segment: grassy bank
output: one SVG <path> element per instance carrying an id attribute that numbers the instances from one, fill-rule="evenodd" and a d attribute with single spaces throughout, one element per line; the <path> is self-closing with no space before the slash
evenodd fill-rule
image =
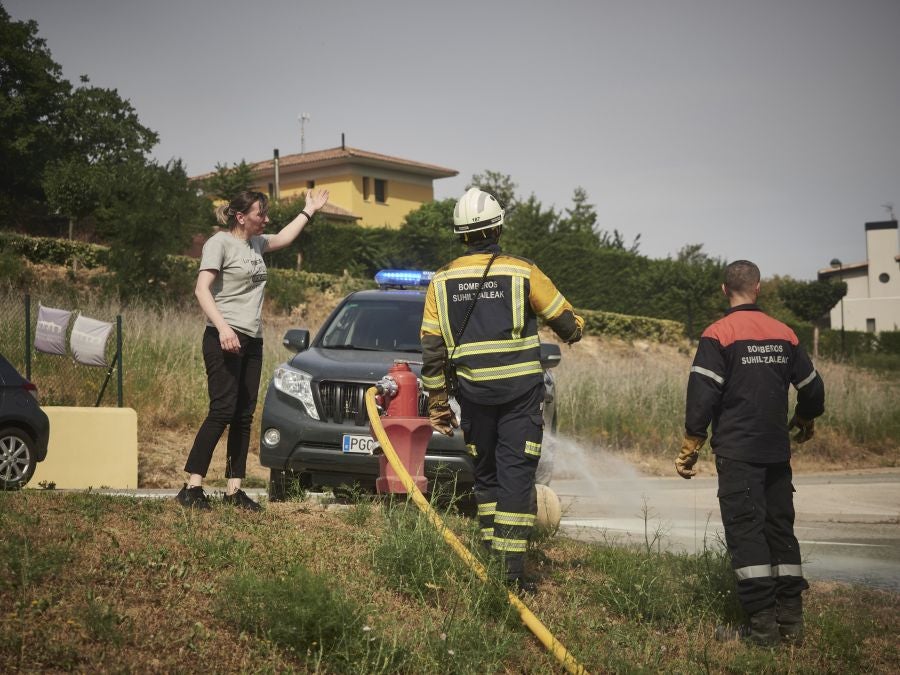
<path id="1" fill-rule="evenodd" d="M 505 604 L 502 589 L 481 585 L 452 555 L 422 518 L 403 503 L 390 508 L 366 500 L 337 510 L 302 501 L 273 505 L 261 514 L 248 514 L 221 505 L 206 513 L 183 512 L 174 502 L 47 492 L 0 493 L 0 621 L 0 671 L 257 672 L 427 673 L 558 672 L 558 667 Z M 724 556 L 715 548 L 701 555 L 671 554 L 545 537 L 529 550 L 528 566 L 540 586 L 529 607 L 591 672 L 795 672 L 799 673 L 898 672 L 898 635 L 897 595 L 817 582 L 807 594 L 808 639 L 802 647 L 768 650 L 714 642 L 713 626 L 735 616 L 731 574 Z M 451 527 L 467 541 L 475 536 L 473 522 L 450 517 Z"/>
<path id="2" fill-rule="evenodd" d="M 649 343 L 627 344 L 620 341 L 596 340 L 564 349 L 562 362 L 555 372 L 559 375 L 559 430 L 563 433 L 615 450 L 646 458 L 662 458 L 666 471 L 671 470 L 671 459 L 677 455 L 683 433 L 686 384 L 694 347 L 686 344 L 680 348 Z M 900 373 L 880 372 L 827 361 L 816 363 L 826 385 L 826 413 L 816 421 L 816 436 L 804 445 L 794 447 L 795 462 L 808 468 L 885 467 L 897 466 L 900 460 Z M 795 399 L 791 389 L 791 407 Z"/>

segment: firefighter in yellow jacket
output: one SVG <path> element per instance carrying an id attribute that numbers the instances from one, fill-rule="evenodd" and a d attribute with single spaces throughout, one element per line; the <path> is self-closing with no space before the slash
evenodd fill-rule
<path id="1" fill-rule="evenodd" d="M 468 247 L 467 252 L 436 272 L 428 288 L 421 330 L 423 353 L 422 381 L 429 394 L 429 412 L 433 429 L 450 436 L 458 425 L 448 399 L 454 394 L 460 406 L 462 432 L 474 464 L 475 494 L 483 544 L 504 559 L 508 584 L 528 591 L 534 586 L 523 578 L 524 554 L 536 514 L 535 473 L 540 456 L 543 428 L 544 385 L 536 317 L 540 317 L 569 345 L 581 339 L 584 322 L 546 276 L 529 260 L 502 253 L 498 242 L 504 220 L 504 211 L 492 195 L 473 187 L 457 202 L 454 213 L 454 231 Z"/>

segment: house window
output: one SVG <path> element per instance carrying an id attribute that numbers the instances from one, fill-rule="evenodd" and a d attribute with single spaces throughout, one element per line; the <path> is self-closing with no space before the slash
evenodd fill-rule
<path id="1" fill-rule="evenodd" d="M 888 283 L 890 279 L 890 277 L 888 273 L 881 273 L 878 278 L 881 283 Z"/>
<path id="2" fill-rule="evenodd" d="M 374 179 L 374 183 L 375 201 L 379 203 L 386 203 L 387 181 L 382 179 L 378 179 Z"/>
<path id="3" fill-rule="evenodd" d="M 876 333 L 876 322 L 875 318 L 866 318 L 866 332 L 871 333 Z"/>
<path id="4" fill-rule="evenodd" d="M 370 195 L 370 186 L 369 177 L 362 177 L 362 181 L 363 201 L 369 201 Z"/>
<path id="5" fill-rule="evenodd" d="M 306 183 L 307 189 L 314 189 L 315 187 L 315 181 L 313 180 L 308 180 Z"/>

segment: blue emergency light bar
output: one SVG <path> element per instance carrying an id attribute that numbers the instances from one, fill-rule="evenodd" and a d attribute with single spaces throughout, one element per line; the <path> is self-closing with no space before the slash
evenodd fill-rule
<path id="1" fill-rule="evenodd" d="M 395 270 L 390 269 L 377 272 L 375 276 L 376 283 L 381 287 L 424 287 L 429 284 L 434 275 L 434 271 L 408 270 Z"/>

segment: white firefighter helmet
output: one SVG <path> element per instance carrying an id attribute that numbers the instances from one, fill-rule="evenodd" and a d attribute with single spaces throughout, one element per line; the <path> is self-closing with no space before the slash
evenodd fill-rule
<path id="1" fill-rule="evenodd" d="M 504 211 L 494 196 L 477 188 L 472 187 L 456 203 L 453 219 L 454 225 L 454 234 L 465 234 L 494 227 L 501 227 L 504 221 Z"/>

